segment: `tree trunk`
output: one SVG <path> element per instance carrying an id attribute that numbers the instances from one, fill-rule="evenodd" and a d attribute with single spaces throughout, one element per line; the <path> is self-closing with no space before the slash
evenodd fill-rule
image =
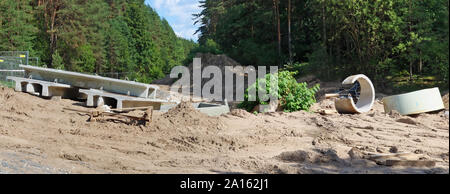
<path id="1" fill-rule="evenodd" d="M 291 0 L 288 0 L 288 39 L 289 55 L 289 62 L 291 63 L 293 62 L 292 47 L 291 30 Z"/>
<path id="2" fill-rule="evenodd" d="M 412 0 L 410 0 L 409 3 L 409 33 L 413 32 L 412 31 L 412 20 L 411 16 L 412 12 Z M 413 62 L 411 56 L 409 56 L 410 60 L 410 65 L 409 63 L 410 69 L 410 81 L 413 81 Z M 412 51 L 410 51 L 410 54 L 412 54 Z"/>
<path id="3" fill-rule="evenodd" d="M 409 64 L 410 68 L 410 81 L 413 81 L 413 63 L 414 62 L 410 61 L 410 66 Z"/>
<path id="4" fill-rule="evenodd" d="M 45 9 L 43 10 L 47 13 L 44 13 L 45 16 L 50 15 L 50 21 L 46 21 L 48 31 L 50 39 L 50 45 L 49 43 L 50 53 L 50 62 L 49 66 L 53 68 L 53 60 L 51 56 L 56 52 L 57 42 L 57 36 L 56 29 L 55 31 L 56 25 L 57 13 L 59 9 L 59 0 L 50 0 L 47 4 Z"/>
<path id="5" fill-rule="evenodd" d="M 278 48 L 278 55 L 281 56 L 281 26 L 279 7 L 279 0 L 273 0 L 275 12 L 275 14 L 277 25 L 277 32 Z"/>
<path id="6" fill-rule="evenodd" d="M 420 51 L 419 56 L 419 73 L 422 73 L 423 69 L 423 64 L 422 55 L 422 51 Z"/>
<path id="7" fill-rule="evenodd" d="M 327 43 L 326 28 L 326 24 L 325 7 L 325 2 L 324 0 L 322 7 L 322 21 L 323 27 L 322 25 L 323 29 L 323 45 L 325 52 L 328 52 L 327 47 Z M 330 68 L 326 68 L 327 73 L 327 77 L 329 80 L 330 76 Z M 326 61 L 330 60 L 327 58 L 328 59 L 323 59 Z M 328 66 L 328 63 L 325 64 Z"/>
<path id="8" fill-rule="evenodd" d="M 325 8 L 325 3 L 324 1 L 322 8 L 322 16 L 323 32 L 323 46 L 326 47 L 326 38 L 327 40 L 326 31 L 326 23 Z"/>

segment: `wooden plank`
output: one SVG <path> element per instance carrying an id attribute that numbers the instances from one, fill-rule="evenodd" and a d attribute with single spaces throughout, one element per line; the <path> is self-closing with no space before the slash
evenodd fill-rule
<path id="1" fill-rule="evenodd" d="M 401 166 L 418 167 L 433 167 L 437 164 L 436 163 L 435 161 L 430 161 L 412 160 L 386 160 L 385 163 L 386 166 Z"/>
<path id="2" fill-rule="evenodd" d="M 325 94 L 325 98 L 328 99 L 332 98 L 336 98 L 340 97 L 340 94 L 334 93 L 336 94 Z"/>
<path id="3" fill-rule="evenodd" d="M 153 108 L 153 106 L 149 106 L 145 107 L 137 107 L 129 108 L 115 109 L 111 109 L 111 111 L 125 111 L 140 110 L 146 110 L 150 108 Z"/>
<path id="4" fill-rule="evenodd" d="M 414 160 L 418 159 L 419 157 L 419 155 L 412 153 L 396 153 L 394 154 L 378 154 L 370 155 L 370 154 L 365 156 L 366 159 L 373 160 L 386 160 L 395 158 L 397 159 Z"/>
<path id="5" fill-rule="evenodd" d="M 328 115 L 335 114 L 338 112 L 334 110 L 329 110 L 321 109 L 316 112 L 322 115 Z"/>

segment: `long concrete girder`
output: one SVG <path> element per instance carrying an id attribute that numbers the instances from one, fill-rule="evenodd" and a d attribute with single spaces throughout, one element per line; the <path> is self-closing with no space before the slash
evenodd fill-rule
<path id="1" fill-rule="evenodd" d="M 15 83 L 15 91 L 20 92 L 25 92 L 36 95 L 40 95 L 44 97 L 61 96 L 65 95 L 64 94 L 66 89 L 70 89 L 71 87 L 70 85 L 51 82 L 44 81 L 40 80 L 31 79 L 18 77 L 8 76 L 7 79 L 9 80 L 13 80 Z"/>
<path id="2" fill-rule="evenodd" d="M 34 79 L 51 82 L 56 82 L 70 85 L 75 87 L 84 88 L 89 88 L 102 90 L 114 93 L 137 97 L 155 99 L 157 90 L 159 90 L 158 86 L 140 83 L 136 82 L 103 77 L 95 75 L 90 75 L 79 73 L 67 71 L 32 66 L 26 65 L 21 65 L 19 66 L 25 70 L 26 77 L 30 77 Z"/>

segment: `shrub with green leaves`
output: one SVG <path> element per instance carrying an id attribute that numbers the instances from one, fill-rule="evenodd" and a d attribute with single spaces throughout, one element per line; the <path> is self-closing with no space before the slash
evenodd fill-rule
<path id="1" fill-rule="evenodd" d="M 260 91 L 261 90 L 266 90 L 266 96 L 263 97 L 266 99 L 270 99 L 271 96 L 277 96 L 280 101 L 281 106 L 285 112 L 293 112 L 301 110 L 309 111 L 310 107 L 316 102 L 315 95 L 320 89 L 320 85 L 318 84 L 311 88 L 308 88 L 307 83 L 298 83 L 293 76 L 298 72 L 282 71 L 276 74 L 270 74 L 266 75 L 266 88 L 260 88 L 259 84 L 262 80 L 258 80 L 245 91 L 245 101 L 239 104 L 239 108 L 247 109 L 245 110 L 249 111 L 253 111 L 254 107 L 260 104 L 262 105 L 266 105 L 270 102 L 266 101 L 262 101 L 258 96 L 254 97 L 249 95 L 249 91 L 252 90 Z M 276 83 L 276 79 L 278 79 L 278 91 L 272 91 L 270 86 Z M 249 101 L 252 97 L 257 99 L 255 101 Z"/>

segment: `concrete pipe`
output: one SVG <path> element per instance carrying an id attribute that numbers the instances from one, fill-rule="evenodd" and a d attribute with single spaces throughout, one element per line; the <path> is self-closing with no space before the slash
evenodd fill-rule
<path id="1" fill-rule="evenodd" d="M 440 93 L 439 88 L 432 88 L 430 89 L 426 89 L 404 94 L 392 96 L 387 97 L 383 98 L 383 101 L 385 112 L 388 113 L 394 110 L 398 111 L 401 115 L 411 115 L 429 112 L 441 110 L 445 109 L 445 107 Z"/>
<path id="2" fill-rule="evenodd" d="M 371 81 L 367 76 L 362 74 L 358 75 L 354 75 L 347 78 L 342 82 L 342 85 L 353 85 L 358 81 L 360 85 L 360 93 L 359 98 L 356 103 L 352 97 L 343 97 L 335 99 L 335 106 L 337 111 L 342 114 L 353 114 L 369 112 L 372 108 L 375 98 L 375 90 L 373 85 Z"/>

